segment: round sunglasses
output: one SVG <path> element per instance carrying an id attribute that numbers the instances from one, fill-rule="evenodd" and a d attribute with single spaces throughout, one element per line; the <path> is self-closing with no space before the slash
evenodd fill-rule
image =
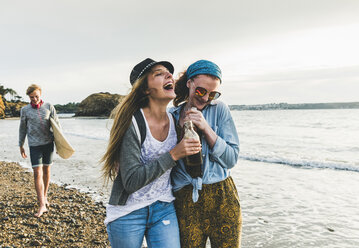
<path id="1" fill-rule="evenodd" d="M 208 92 L 205 88 L 201 87 L 197 87 L 195 90 L 195 94 L 198 96 L 202 97 L 206 95 Z M 215 91 L 211 91 L 213 92 L 209 92 L 208 101 L 211 101 L 219 98 L 221 94 L 222 93 Z"/>

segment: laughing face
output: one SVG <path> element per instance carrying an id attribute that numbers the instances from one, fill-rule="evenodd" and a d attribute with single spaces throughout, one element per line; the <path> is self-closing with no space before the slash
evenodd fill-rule
<path id="1" fill-rule="evenodd" d="M 148 88 L 147 93 L 149 94 L 149 98 L 155 100 L 153 99 L 160 100 L 168 100 L 168 102 L 175 98 L 174 87 L 174 81 L 173 76 L 164 65 L 155 65 L 151 70 L 147 78 L 148 82 Z"/>
<path id="2" fill-rule="evenodd" d="M 218 78 L 209 76 L 207 75 L 199 75 L 187 81 L 187 86 L 189 89 L 189 97 L 188 102 L 191 107 L 195 107 L 199 110 L 201 110 L 210 103 L 209 96 L 210 92 L 217 92 L 220 85 L 220 81 Z M 206 90 L 206 93 L 202 96 L 196 94 L 196 87 L 200 87 Z"/>

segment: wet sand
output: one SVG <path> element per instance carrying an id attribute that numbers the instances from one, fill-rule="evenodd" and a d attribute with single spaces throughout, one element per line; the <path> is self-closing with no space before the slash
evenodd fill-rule
<path id="1" fill-rule="evenodd" d="M 13 247 L 36 246 L 59 247 L 110 247 L 106 230 L 103 223 L 105 216 L 105 208 L 101 203 L 97 203 L 92 200 L 90 196 L 77 190 L 68 188 L 51 183 L 49 188 L 48 197 L 50 204 L 49 211 L 39 218 L 34 217 L 38 207 L 34 185 L 33 174 L 28 172 L 19 165 L 15 163 L 0 162 L 0 247 Z"/>

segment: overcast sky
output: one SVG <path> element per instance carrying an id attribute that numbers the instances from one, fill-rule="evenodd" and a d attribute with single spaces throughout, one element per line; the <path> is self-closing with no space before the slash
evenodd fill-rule
<path id="1" fill-rule="evenodd" d="M 251 0 L 215 1 L 183 0 L 179 1 L 161 0 L 144 1 L 136 0 L 55 0 L 33 1 L 0 0 L 0 83 L 15 90 L 26 99 L 25 90 L 30 83 L 37 83 L 43 87 L 43 99 L 54 104 L 80 101 L 92 93 L 105 92 L 127 94 L 129 90 L 129 73 L 135 64 L 147 57 L 157 60 L 167 60 L 175 64 L 175 77 L 197 59 L 210 59 L 220 66 L 223 74 L 222 99 L 229 104 L 241 104 L 325 102 L 338 102 L 359 101 L 359 0 Z"/>

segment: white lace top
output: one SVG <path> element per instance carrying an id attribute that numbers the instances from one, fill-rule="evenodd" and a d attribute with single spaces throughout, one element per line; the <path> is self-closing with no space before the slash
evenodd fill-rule
<path id="1" fill-rule="evenodd" d="M 106 214 L 105 225 L 138 209 L 148 206 L 157 201 L 171 202 L 175 199 L 173 196 L 170 176 L 171 168 L 158 178 L 152 182 L 133 193 L 129 195 L 125 205 L 112 205 L 108 204 L 106 208 Z M 162 142 L 155 139 L 152 135 L 145 117 L 146 129 L 146 138 L 141 148 L 141 162 L 145 164 L 157 158 L 161 155 L 171 150 L 177 143 L 177 138 L 174 121 L 170 113 L 167 113 L 170 121 L 170 125 L 169 132 L 166 139 Z M 141 110 L 143 115 L 142 108 Z"/>

